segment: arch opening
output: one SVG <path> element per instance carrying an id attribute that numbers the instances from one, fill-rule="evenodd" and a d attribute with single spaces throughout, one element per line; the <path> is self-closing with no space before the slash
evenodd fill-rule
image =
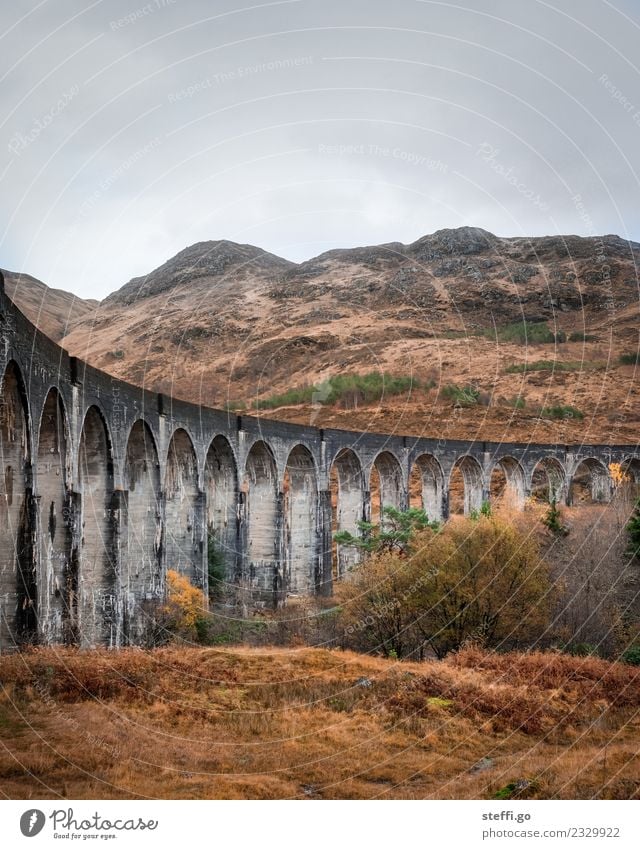
<path id="1" fill-rule="evenodd" d="M 285 548 L 286 560 L 285 583 L 287 591 L 293 594 L 312 594 L 320 583 L 318 489 L 316 470 L 312 455 L 304 446 L 298 445 L 290 452 L 286 466 L 283 489 L 285 530 Z"/>
<path id="2" fill-rule="evenodd" d="M 531 479 L 531 496 L 534 501 L 546 503 L 559 502 L 564 497 L 566 482 L 566 473 L 564 467 L 557 459 L 549 457 L 539 461 L 534 468 Z"/>
<path id="3" fill-rule="evenodd" d="M 594 458 L 585 458 L 577 466 L 573 472 L 569 486 L 568 504 L 576 506 L 581 505 L 603 503 L 610 501 L 612 489 L 611 480 L 608 468 L 600 461 Z"/>
<path id="4" fill-rule="evenodd" d="M 371 502 L 371 522 L 380 523 L 384 528 L 385 522 L 384 511 L 385 507 L 393 507 L 399 510 L 403 508 L 405 501 L 405 495 L 402 471 L 400 464 L 392 452 L 384 451 L 377 455 L 371 468 L 369 489 Z"/>
<path id="5" fill-rule="evenodd" d="M 208 451 L 205 466 L 204 484 L 207 503 L 207 557 L 209 566 L 210 596 L 224 595 L 239 581 L 238 506 L 238 489 L 236 461 L 230 444 L 224 436 L 218 435 L 212 442 Z M 216 582 L 217 586 L 212 586 L 212 580 Z"/>
<path id="6" fill-rule="evenodd" d="M 115 575 L 115 546 L 114 519 L 112 507 L 113 491 L 113 467 L 110 442 L 103 418 L 96 407 L 90 407 L 86 414 L 81 434 L 78 459 L 78 470 L 81 494 L 81 523 L 82 533 L 79 569 L 72 568 L 69 611 L 74 636 L 84 648 L 103 645 L 114 646 L 118 644 L 118 617 Z"/>
<path id="7" fill-rule="evenodd" d="M 457 459 L 450 474 L 449 483 L 449 514 L 454 515 L 468 515 L 481 510 L 483 498 L 483 485 L 482 470 L 478 462 L 472 456 L 466 455 Z"/>
<path id="8" fill-rule="evenodd" d="M 365 518 L 364 477 L 362 466 L 358 457 L 351 449 L 342 449 L 333 461 L 330 473 L 330 482 L 332 513 L 332 540 L 336 532 L 347 531 L 356 537 L 360 533 L 358 523 Z M 338 545 L 332 541 L 332 552 L 333 557 L 332 572 L 334 580 L 342 578 L 360 559 L 360 552 L 352 546 Z"/>
<path id="9" fill-rule="evenodd" d="M 512 457 L 503 457 L 494 465 L 490 476 L 489 487 L 490 499 L 493 506 L 521 509 L 524 507 L 526 492 L 525 475 L 520 463 Z"/>
<path id="10" fill-rule="evenodd" d="M 195 586 L 202 588 L 206 586 L 203 570 L 203 556 L 204 550 L 203 529 L 199 520 L 202 498 L 198 485 L 198 467 L 196 455 L 191 439 L 185 430 L 179 429 L 174 432 L 169 445 L 164 487 L 165 505 L 165 546 L 166 568 L 177 572 L 184 576 Z"/>
<path id="11" fill-rule="evenodd" d="M 635 487 L 640 488 L 640 458 L 633 457 L 624 459 L 620 465 L 620 468 L 626 482 Z"/>
<path id="12" fill-rule="evenodd" d="M 412 466 L 409 491 L 410 495 L 410 506 L 423 509 L 430 521 L 441 521 L 444 517 L 443 503 L 444 487 L 444 477 L 439 462 L 431 455 L 424 454 L 418 457 Z"/>
<path id="13" fill-rule="evenodd" d="M 62 400 L 57 389 L 53 388 L 48 393 L 41 416 L 39 433 L 36 478 L 39 516 L 38 527 L 39 569 L 39 581 L 38 615 L 41 637 L 47 644 L 71 641 L 70 624 L 70 602 L 72 594 L 71 575 L 71 538 L 70 517 L 71 513 L 70 474 L 70 457 L 68 447 L 68 428 Z"/>
<path id="14" fill-rule="evenodd" d="M 281 505 L 278 489 L 278 480 L 276 464 L 272 451 L 264 441 L 258 441 L 252 447 L 247 457 L 243 482 L 246 510 L 248 571 L 247 579 L 254 599 L 267 603 L 276 603 L 283 598 L 284 587 L 282 563 L 282 534 Z"/>
<path id="15" fill-rule="evenodd" d="M 131 429 L 126 449 L 124 478 L 127 495 L 125 516 L 126 526 L 127 564 L 121 575 L 123 599 L 123 630 L 126 641 L 132 644 L 145 643 L 147 631 L 153 623 L 155 612 L 164 591 L 161 568 L 162 538 L 162 528 L 160 502 L 160 467 L 154 438 L 147 424 L 139 419 Z"/>

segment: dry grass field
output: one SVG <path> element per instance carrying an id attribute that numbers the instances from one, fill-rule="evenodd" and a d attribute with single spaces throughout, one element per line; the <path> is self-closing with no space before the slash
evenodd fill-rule
<path id="1" fill-rule="evenodd" d="M 577 658 L 556 653 L 492 654 L 470 647 L 442 662 L 410 663 L 318 648 L 210 648 L 173 647 L 146 652 L 132 649 L 119 652 L 42 649 L 0 658 L 0 791 L 5 798 L 421 798 L 636 798 L 640 797 L 640 668 L 589 657 Z"/>

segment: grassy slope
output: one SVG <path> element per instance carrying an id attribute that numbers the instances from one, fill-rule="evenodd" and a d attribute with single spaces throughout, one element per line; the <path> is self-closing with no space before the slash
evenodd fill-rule
<path id="1" fill-rule="evenodd" d="M 639 798 L 640 669 L 595 659 L 546 654 L 492 655 L 469 649 L 443 663 L 402 663 L 345 652 L 314 649 L 214 649 L 168 648 L 149 653 L 134 649 L 115 653 L 44 649 L 0 659 L 0 742 L 0 787 L 9 798 L 126 798 L 139 796 L 171 798 L 489 798 L 506 785 L 524 778 L 535 780 L 523 795 L 544 798 Z M 484 769 L 473 767 L 485 757 Z"/>

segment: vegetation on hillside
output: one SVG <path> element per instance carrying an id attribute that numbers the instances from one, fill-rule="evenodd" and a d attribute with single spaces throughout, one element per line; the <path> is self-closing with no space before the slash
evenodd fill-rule
<path id="1" fill-rule="evenodd" d="M 499 327 L 486 329 L 483 333 L 487 338 L 496 339 L 501 342 L 511 342 L 521 344 L 544 344 L 561 343 L 566 341 L 566 335 L 563 330 L 554 333 L 546 322 L 535 322 L 523 320 Z"/>
<path id="2" fill-rule="evenodd" d="M 335 375 L 320 383 L 291 389 L 285 392 L 256 400 L 253 406 L 257 409 L 274 409 L 279 407 L 306 404 L 332 405 L 339 404 L 350 407 L 378 401 L 383 398 L 409 393 L 414 389 L 422 388 L 425 384 L 414 376 L 397 376 L 384 372 L 372 371 L 365 374 L 349 373 Z"/>
<path id="3" fill-rule="evenodd" d="M 570 405 L 555 404 L 547 407 L 543 407 L 540 411 L 540 416 L 545 418 L 571 420 L 572 419 L 582 420 L 584 418 L 584 414 L 576 408 Z"/>
<path id="4" fill-rule="evenodd" d="M 581 372 L 588 369 L 601 368 L 603 363 L 578 360 L 574 361 L 542 360 L 529 362 L 512 364 L 505 368 L 505 373 L 509 374 L 524 373 L 542 371 L 567 372 Z"/>

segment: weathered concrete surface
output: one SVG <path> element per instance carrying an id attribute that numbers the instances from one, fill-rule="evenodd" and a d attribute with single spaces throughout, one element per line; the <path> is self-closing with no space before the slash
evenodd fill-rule
<path id="1" fill-rule="evenodd" d="M 147 391 L 118 380 L 75 359 L 36 330 L 1 291 L 0 312 L 0 651 L 8 651 L 25 640 L 117 646 L 144 641 L 165 592 L 166 569 L 176 569 L 208 591 L 208 559 L 223 563 L 226 588 L 248 604 L 279 605 L 291 594 L 331 593 L 333 579 L 346 574 L 358 558 L 353 548 L 333 546 L 332 535 L 338 529 L 357 532 L 358 522 L 372 517 L 371 478 L 377 476 L 375 516 L 386 506 L 407 507 L 411 472 L 420 477 L 422 505 L 432 520 L 448 517 L 450 480 L 459 470 L 464 484 L 463 511 L 477 510 L 492 493 L 492 477 L 501 472 L 517 504 L 533 493 L 555 500 L 608 500 L 611 492 L 609 464 L 618 463 L 640 478 L 640 454 L 635 446 L 506 444 L 427 439 L 306 427 L 204 408 Z"/>

